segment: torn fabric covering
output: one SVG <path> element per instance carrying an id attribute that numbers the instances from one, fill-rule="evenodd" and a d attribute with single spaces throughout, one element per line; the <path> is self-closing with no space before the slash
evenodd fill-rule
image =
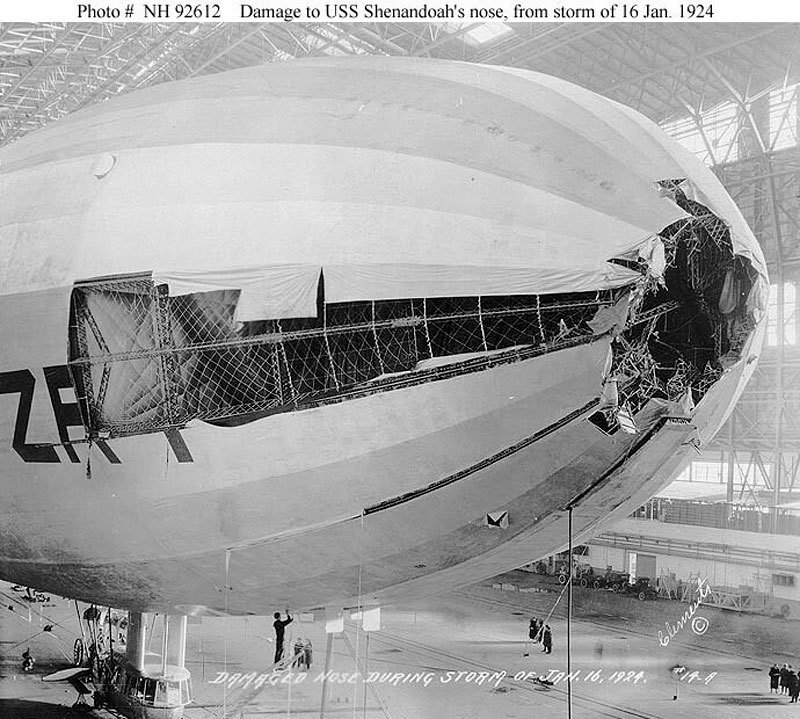
<path id="1" fill-rule="evenodd" d="M 607 264 L 596 271 L 560 268 L 536 267 L 487 267 L 447 265 L 378 264 L 355 265 L 333 265 L 324 267 L 326 302 L 334 303 L 366 300 L 471 296 L 555 294 L 562 292 L 580 292 L 614 288 L 630 284 L 640 277 L 639 273 L 617 265 Z"/>
<path id="2" fill-rule="evenodd" d="M 731 315 L 736 309 L 738 305 L 741 292 L 741 283 L 732 267 L 726 273 L 721 292 L 719 302 L 719 310 L 724 315 Z"/>
<path id="3" fill-rule="evenodd" d="M 631 297 L 630 293 L 626 293 L 614 306 L 601 308 L 592 319 L 587 323 L 595 335 L 600 335 L 610 331 L 614 337 L 622 332 L 626 324 Z"/>
<path id="4" fill-rule="evenodd" d="M 241 322 L 267 319 L 308 318 L 317 316 L 317 290 L 320 274 L 320 267 L 315 265 L 277 265 L 248 268 L 235 268 L 226 270 L 189 272 L 161 270 L 153 273 L 154 284 L 168 284 L 170 296 L 207 292 L 223 289 L 238 289 L 240 293 L 233 320 Z"/>
<path id="5" fill-rule="evenodd" d="M 312 265 L 285 265 L 198 272 L 158 271 L 153 274 L 154 284 L 168 284 L 170 297 L 226 289 L 241 290 L 233 321 L 243 322 L 270 319 L 317 317 L 317 290 L 320 271 L 324 271 L 324 299 L 328 303 L 392 299 L 550 294 L 604 290 L 630 284 L 640 277 L 639 273 L 617 265 L 607 263 L 598 271 L 550 268 L 487 267 L 443 265 L 381 264 L 330 265 L 323 268 Z"/>
<path id="6" fill-rule="evenodd" d="M 765 281 L 767 276 L 766 265 L 762 249 L 735 203 L 713 172 L 687 149 L 671 138 L 656 124 L 631 108 L 620 104 L 614 103 L 626 116 L 647 133 L 653 141 L 669 154 L 671 164 L 675 165 L 679 168 L 672 177 L 685 177 L 685 181 L 681 186 L 691 198 L 708 208 L 728 226 L 730 237 L 735 253 L 748 259 Z M 666 174 L 660 180 L 670 179 Z"/>
<path id="7" fill-rule="evenodd" d="M 666 260 L 664 244 L 662 239 L 658 236 L 653 236 L 643 245 L 639 249 L 639 256 L 647 265 L 648 274 L 656 278 L 662 285 L 664 282 L 664 273 L 666 269 Z"/>

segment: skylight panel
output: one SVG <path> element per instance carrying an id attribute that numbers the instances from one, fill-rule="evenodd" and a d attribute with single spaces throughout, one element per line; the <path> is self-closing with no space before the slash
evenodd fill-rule
<path id="1" fill-rule="evenodd" d="M 510 33 L 513 29 L 505 23 L 486 23 L 476 27 L 465 33 L 465 40 L 473 45 L 484 45 Z"/>

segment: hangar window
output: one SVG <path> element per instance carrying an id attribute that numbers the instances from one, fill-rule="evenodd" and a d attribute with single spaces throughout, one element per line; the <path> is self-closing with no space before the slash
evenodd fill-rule
<path id="1" fill-rule="evenodd" d="M 770 131 L 769 146 L 770 150 L 778 150 L 796 146 L 800 138 L 800 110 L 798 106 L 798 89 L 800 85 L 794 84 L 771 91 L 769 97 L 769 127 Z"/>
<path id="2" fill-rule="evenodd" d="M 512 28 L 504 23 L 495 22 L 493 23 L 487 23 L 477 26 L 465 33 L 465 38 L 470 45 L 484 45 L 512 32 Z"/>
<path id="3" fill-rule="evenodd" d="M 168 705 L 167 695 L 168 697 L 167 683 L 163 680 L 158 680 L 156 683 L 156 688 L 154 700 L 154 705 L 157 706 L 163 707 Z"/>
<path id="4" fill-rule="evenodd" d="M 166 681 L 166 695 L 164 701 L 167 706 L 176 706 L 181 703 L 180 683 L 177 681 Z"/>
<path id="5" fill-rule="evenodd" d="M 153 705 L 154 703 L 157 684 L 157 681 L 153 679 L 146 679 L 145 683 L 144 696 L 144 701 L 146 704 Z"/>
<path id="6" fill-rule="evenodd" d="M 783 345 L 796 345 L 797 322 L 796 287 L 793 282 L 785 282 L 783 286 L 782 301 L 782 309 Z M 781 298 L 780 287 L 774 283 L 770 288 L 770 294 L 767 315 L 767 329 L 766 340 L 768 346 L 777 346 L 778 342 L 779 314 L 781 307 Z"/>
<path id="7" fill-rule="evenodd" d="M 788 574 L 772 574 L 772 580 L 773 586 L 786 587 L 795 587 L 795 579 L 794 575 Z"/>
<path id="8" fill-rule="evenodd" d="M 662 124 L 662 129 L 708 165 L 715 165 L 734 161 L 738 159 L 738 146 L 737 139 L 743 118 L 735 101 L 728 101 L 706 110 L 699 111 L 693 116 Z"/>

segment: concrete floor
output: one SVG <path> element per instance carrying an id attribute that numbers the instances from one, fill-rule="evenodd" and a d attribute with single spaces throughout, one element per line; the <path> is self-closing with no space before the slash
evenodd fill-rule
<path id="1" fill-rule="evenodd" d="M 381 631 L 365 633 L 350 619 L 343 634 L 332 639 L 325 716 L 370 719 L 448 719 L 568 717 L 568 683 L 558 674 L 566 671 L 566 630 L 562 598 L 550 620 L 555 640 L 552 655 L 541 654 L 541 647 L 525 641 L 529 616 L 543 616 L 558 599 L 558 589 L 547 587 L 535 593 L 503 591 L 486 586 L 476 586 L 441 597 L 383 609 Z M 710 628 L 700 637 L 686 627 L 664 648 L 656 636 L 664 621 L 676 621 L 688 606 L 666 601 L 640 603 L 627 597 L 600 597 L 617 616 L 603 616 L 589 605 L 599 597 L 575 591 L 575 618 L 572 624 L 572 717 L 584 719 L 599 717 L 729 718 L 780 717 L 800 711 L 789 706 L 788 698 L 769 694 L 767 672 L 772 661 L 798 663 L 790 647 L 800 648 L 800 622 L 785 622 L 774 628 L 786 641 L 779 651 L 763 643 L 731 644 L 730 637 L 761 631 L 762 618 L 736 616 L 738 635 L 725 614 L 703 607 Z M 293 672 L 265 681 L 274 650 L 271 617 L 206 618 L 188 625 L 187 664 L 193 675 L 195 702 L 185 712 L 189 719 L 213 717 L 320 716 L 326 644 L 323 622 L 295 622 L 287 627 L 287 646 L 298 637 L 311 638 L 315 657 L 309 673 Z M 28 605 L 6 585 L 1 586 L 4 610 L 0 616 L 0 717 L 14 719 L 66 717 L 76 694 L 69 686 L 40 682 L 42 675 L 69 665 L 72 644 L 79 631 L 74 604 L 55 597 L 48 605 Z M 20 656 L 27 646 L 38 660 L 34 674 L 21 674 Z M 556 683 L 546 687 L 532 679 L 546 675 Z M 687 667 L 681 682 L 671 670 L 677 665 Z M 161 647 L 155 630 L 149 647 Z"/>

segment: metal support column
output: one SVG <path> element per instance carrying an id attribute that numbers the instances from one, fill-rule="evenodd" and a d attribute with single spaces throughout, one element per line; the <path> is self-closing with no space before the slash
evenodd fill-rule
<path id="1" fill-rule="evenodd" d="M 166 634 L 167 650 L 167 664 L 181 669 L 185 668 L 186 639 L 187 627 L 187 617 L 184 615 L 168 615 L 166 618 L 166 623 L 168 630 Z"/>
<path id="2" fill-rule="evenodd" d="M 128 617 L 126 648 L 126 657 L 130 665 L 142 672 L 144 667 L 146 628 L 147 615 L 137 612 L 129 612 Z"/>

